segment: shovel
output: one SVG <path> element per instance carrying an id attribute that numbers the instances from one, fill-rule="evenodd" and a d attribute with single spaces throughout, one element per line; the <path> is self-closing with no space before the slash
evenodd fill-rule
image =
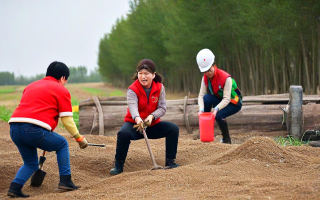
<path id="1" fill-rule="evenodd" d="M 44 161 L 45 163 L 46 158 L 45 156 L 47 152 L 45 151 L 43 151 L 43 156 L 40 156 L 39 161 L 39 169 L 35 172 L 31 178 L 31 183 L 30 185 L 34 187 L 38 187 L 41 186 L 42 183 L 46 174 L 46 172 L 42 170 L 43 166 Z"/>
<path id="2" fill-rule="evenodd" d="M 156 164 L 155 159 L 150 146 L 148 138 L 145 131 L 145 128 L 143 128 L 143 133 L 148 149 L 148 150 L 150 154 L 150 156 L 152 160 L 154 166 L 150 169 L 152 170 L 162 169 L 164 168 Z"/>
<path id="3" fill-rule="evenodd" d="M 105 144 L 100 144 L 88 143 L 88 146 L 92 146 L 101 147 L 105 147 Z"/>

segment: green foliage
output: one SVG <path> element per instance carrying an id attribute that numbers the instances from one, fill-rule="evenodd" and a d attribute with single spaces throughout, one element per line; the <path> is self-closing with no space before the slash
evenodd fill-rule
<path id="1" fill-rule="evenodd" d="M 298 0 L 287 1 L 265 0 L 258 1 L 254 0 L 231 0 L 221 1 L 215 0 L 189 1 L 185 0 L 173 1 L 162 0 L 154 1 L 140 1 L 132 0 L 130 4 L 131 9 L 126 18 L 118 19 L 112 29 L 111 33 L 105 35 L 100 42 L 98 63 L 100 72 L 104 79 L 117 86 L 128 87 L 133 81 L 129 79 L 135 72 L 136 65 L 141 59 L 148 58 L 153 60 L 156 65 L 156 71 L 165 77 L 164 85 L 171 91 L 197 93 L 200 87 L 200 81 L 203 74 L 199 72 L 195 58 L 199 50 L 206 48 L 211 49 L 216 57 L 215 61 L 218 67 L 230 73 L 244 94 L 287 93 L 290 85 L 295 84 L 303 85 L 307 93 L 315 93 L 320 81 L 320 33 L 320 1 Z"/>
<path id="2" fill-rule="evenodd" d="M 84 66 L 80 66 L 78 67 L 69 67 L 70 73 L 70 75 L 68 79 L 68 83 L 76 83 L 97 82 L 101 82 L 101 78 L 98 67 L 94 70 L 90 71 L 89 76 L 88 73 L 87 68 Z M 6 72 L 0 72 L 0 85 L 27 85 L 33 82 L 41 79 L 45 77 L 45 74 L 39 74 L 35 76 L 27 77 L 21 75 L 17 77 L 14 76 L 14 73 Z"/>
<path id="3" fill-rule="evenodd" d="M 302 146 L 300 145 L 305 144 L 300 140 L 296 139 L 291 136 L 284 137 L 278 136 L 280 137 L 275 138 L 275 140 L 279 145 L 284 146 Z"/>
<path id="4" fill-rule="evenodd" d="M 8 109 L 4 106 L 0 106 L 0 120 L 2 120 L 6 122 L 8 122 L 11 117 L 11 116 L 13 112 L 13 110 Z"/>
<path id="5" fill-rule="evenodd" d="M 14 73 L 6 72 L 0 72 L 0 85 L 13 85 L 14 83 Z"/>

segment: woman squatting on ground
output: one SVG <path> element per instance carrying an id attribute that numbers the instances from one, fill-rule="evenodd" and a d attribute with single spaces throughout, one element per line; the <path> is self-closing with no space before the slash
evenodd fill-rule
<path id="1" fill-rule="evenodd" d="M 240 111 L 242 107 L 242 95 L 234 79 L 226 72 L 218 68 L 214 62 L 215 58 L 214 54 L 208 49 L 203 49 L 198 52 L 196 59 L 200 71 L 204 73 L 202 80 L 199 94 L 198 98 L 199 112 L 211 112 L 213 107 L 213 115 L 215 116 L 215 120 L 218 124 L 222 134 L 222 142 L 225 143 L 231 144 L 231 138 L 229 134 L 228 126 L 226 118 Z"/>
<path id="2" fill-rule="evenodd" d="M 128 109 L 124 120 L 125 122 L 121 128 L 117 135 L 117 142 L 114 168 L 110 170 L 110 174 L 115 175 L 122 173 L 125 161 L 131 140 L 138 140 L 143 138 L 143 135 L 139 132 L 145 127 L 147 136 L 150 139 L 166 138 L 166 158 L 165 165 L 169 168 L 174 168 L 180 166 L 175 163 L 179 133 L 179 129 L 177 125 L 173 123 L 159 120 L 165 114 L 166 110 L 165 88 L 162 83 L 162 76 L 158 73 L 156 71 L 155 65 L 151 59 L 143 59 L 138 65 L 135 73 L 133 77 L 134 82 L 129 87 L 127 93 Z M 137 130 L 132 128 L 138 126 Z"/>
<path id="3" fill-rule="evenodd" d="M 19 106 L 14 111 L 10 120 L 10 135 L 12 140 L 18 148 L 24 163 L 17 173 L 9 188 L 7 195 L 11 197 L 28 197 L 29 195 L 23 194 L 21 190 L 25 183 L 38 168 L 38 161 L 37 148 L 47 151 L 55 151 L 57 155 L 57 159 L 60 177 L 60 181 L 58 185 L 58 189 L 69 190 L 74 190 L 80 187 L 75 186 L 71 179 L 71 175 L 69 149 L 67 140 L 62 136 L 52 131 L 57 127 L 59 116 L 63 124 L 68 131 L 78 142 L 81 149 L 87 148 L 88 144 L 87 140 L 80 134 L 73 120 L 72 113 L 71 97 L 69 92 L 64 86 L 68 83 L 69 69 L 64 63 L 58 62 L 52 62 L 47 69 L 46 77 L 30 84 L 24 89 Z"/>

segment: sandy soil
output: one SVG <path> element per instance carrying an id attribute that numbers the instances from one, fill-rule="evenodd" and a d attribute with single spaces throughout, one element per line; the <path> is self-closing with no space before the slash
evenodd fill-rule
<path id="1" fill-rule="evenodd" d="M 149 171 L 149 169 L 153 166 L 144 140 L 132 141 L 123 174 L 115 176 L 110 176 L 108 171 L 112 168 L 116 142 L 116 137 L 99 136 L 87 135 L 87 139 L 93 143 L 104 143 L 107 147 L 91 147 L 81 150 L 78 145 L 68 134 L 64 129 L 56 131 L 68 139 L 70 147 L 72 174 L 74 182 L 82 187 L 78 190 L 70 192 L 62 192 L 57 189 L 59 178 L 55 152 L 49 152 L 44 167 L 47 175 L 42 186 L 38 188 L 30 187 L 30 179 L 23 188 L 24 193 L 31 195 L 30 199 L 141 199 L 175 199 L 179 200 L 186 199 L 319 199 L 320 191 L 320 149 L 308 146 L 296 147 L 281 147 L 274 143 L 270 137 L 255 137 L 245 133 L 233 136 L 237 144 L 228 145 L 219 143 L 221 137 L 217 136 L 215 142 L 203 143 L 199 140 L 194 140 L 191 135 L 181 135 L 179 141 L 177 163 L 182 166 L 174 169 Z M 0 171 L 0 199 L 7 199 L 6 192 L 17 171 L 22 164 L 22 160 L 16 147 L 9 137 L 9 124 L 0 121 Z M 150 140 L 157 164 L 164 166 L 165 157 L 165 143 L 164 139 Z"/>

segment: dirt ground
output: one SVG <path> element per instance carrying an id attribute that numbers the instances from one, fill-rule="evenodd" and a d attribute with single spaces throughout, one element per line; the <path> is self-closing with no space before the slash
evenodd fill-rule
<path id="1" fill-rule="evenodd" d="M 320 199 L 320 149 L 308 146 L 294 147 L 280 147 L 269 137 L 253 136 L 245 133 L 232 136 L 236 144 L 229 145 L 219 143 L 221 136 L 216 136 L 214 142 L 204 143 L 199 140 L 194 140 L 191 135 L 180 135 L 176 162 L 181 166 L 175 169 L 150 171 L 149 169 L 153 166 L 144 140 L 135 141 L 131 143 L 123 174 L 115 176 L 110 176 L 108 171 L 112 168 L 116 142 L 116 137 L 86 135 L 89 142 L 96 143 L 104 143 L 107 147 L 91 147 L 81 150 L 76 143 L 65 130 L 59 129 L 55 131 L 66 137 L 69 143 L 73 181 L 82 187 L 78 190 L 70 192 L 62 192 L 57 189 L 59 178 L 55 152 L 48 152 L 44 168 L 47 173 L 43 185 L 38 188 L 31 187 L 29 179 L 23 189 L 24 193 L 31 195 L 30 199 L 141 199 L 174 199 L 178 200 L 189 199 Z M 0 199 L 8 199 L 6 192 L 17 171 L 22 164 L 22 160 L 16 147 L 10 138 L 8 124 L 0 121 L 0 158 L 1 162 L 0 169 Z M 157 164 L 164 166 L 165 158 L 165 139 L 150 140 Z"/>

